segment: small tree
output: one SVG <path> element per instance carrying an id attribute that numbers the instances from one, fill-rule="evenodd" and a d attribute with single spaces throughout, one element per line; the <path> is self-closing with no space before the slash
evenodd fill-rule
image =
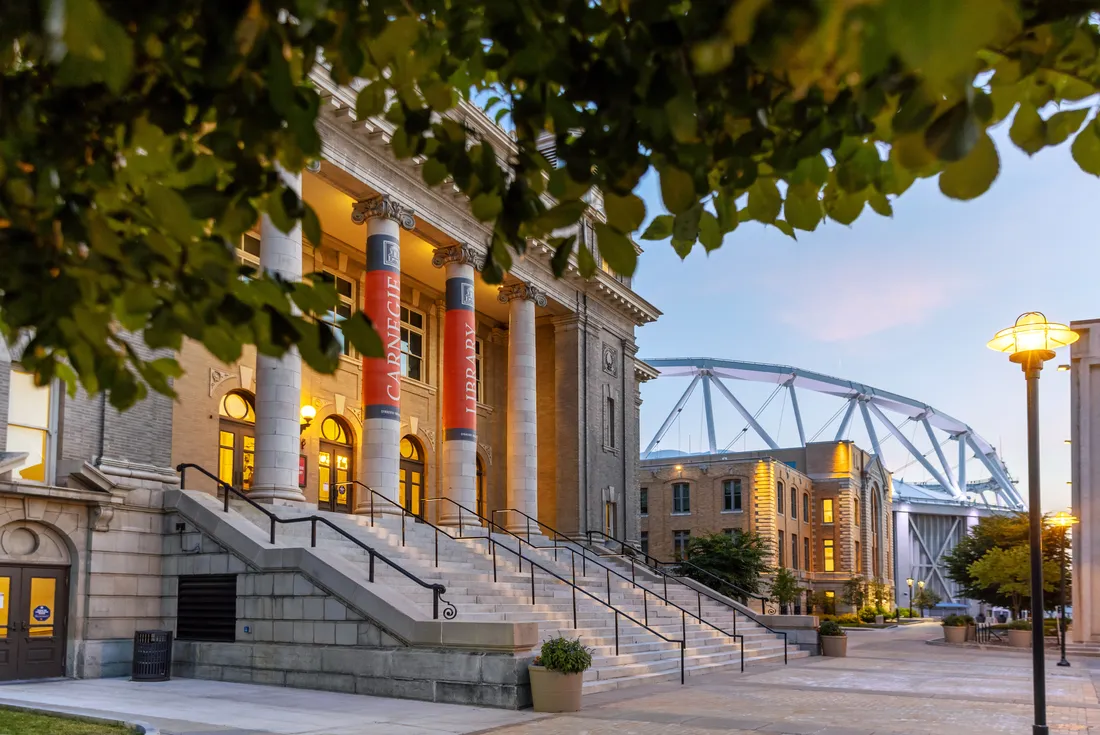
<path id="1" fill-rule="evenodd" d="M 1007 549 L 993 548 L 970 566 L 970 575 L 980 587 L 995 588 L 998 593 L 1008 597 L 1014 618 L 1018 618 L 1023 601 L 1030 598 L 1030 547 L 1026 545 L 1018 545 Z M 1052 591 L 1060 580 L 1060 570 L 1057 563 L 1048 559 L 1043 564 L 1044 593 Z"/>
<path id="2" fill-rule="evenodd" d="M 780 606 L 780 612 L 786 615 L 788 606 L 796 602 L 803 590 L 798 584 L 798 580 L 789 569 L 781 567 L 777 570 L 769 587 L 771 596 Z"/>
<path id="3" fill-rule="evenodd" d="M 724 533 L 718 533 L 690 537 L 687 548 L 685 563 L 678 566 L 677 573 L 714 588 L 718 591 L 743 602 L 747 601 L 746 594 L 760 594 L 761 578 L 768 570 L 767 560 L 770 553 L 770 544 L 763 536 L 754 532 L 742 532 L 731 537 Z"/>
<path id="4" fill-rule="evenodd" d="M 866 596 L 865 588 L 866 582 L 862 576 L 852 576 L 850 579 L 844 582 L 842 596 L 843 601 L 854 609 L 858 610 L 863 607 Z"/>
<path id="5" fill-rule="evenodd" d="M 942 596 L 930 589 L 926 588 L 922 588 L 913 596 L 911 605 L 921 610 L 921 617 L 923 617 L 925 608 L 933 608 L 943 600 Z"/>

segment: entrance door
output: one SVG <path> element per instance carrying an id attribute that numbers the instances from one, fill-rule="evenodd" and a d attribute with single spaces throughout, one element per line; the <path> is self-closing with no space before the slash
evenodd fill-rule
<path id="1" fill-rule="evenodd" d="M 0 567 L 0 658 L 0 680 L 49 678 L 63 676 L 66 644 L 65 622 L 67 618 L 68 570 L 62 568 L 28 566 L 24 567 Z"/>
<path id="2" fill-rule="evenodd" d="M 616 503 L 612 502 L 605 502 L 605 514 L 604 533 L 611 538 L 618 538 L 616 526 Z"/>
<path id="3" fill-rule="evenodd" d="M 401 454 L 399 484 L 400 503 L 408 512 L 421 517 L 423 513 L 422 503 L 424 480 L 424 471 L 423 450 L 418 440 L 410 436 L 406 436 L 401 441 L 400 448 Z"/>
<path id="4" fill-rule="evenodd" d="M 232 391 L 223 398 L 220 407 L 219 438 L 219 480 L 246 491 L 250 489 L 255 465 L 255 414 L 251 395 L 241 391 Z"/>
<path id="5" fill-rule="evenodd" d="M 352 459 L 349 447 L 321 442 L 318 460 L 319 478 L 318 501 L 318 509 L 350 513 L 352 496 L 351 475 Z"/>

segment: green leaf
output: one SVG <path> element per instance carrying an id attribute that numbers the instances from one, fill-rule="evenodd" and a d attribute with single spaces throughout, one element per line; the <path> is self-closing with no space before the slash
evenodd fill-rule
<path id="1" fill-rule="evenodd" d="M 1061 111 L 1048 118 L 1046 122 L 1046 145 L 1051 146 L 1060 145 L 1079 129 L 1088 115 L 1090 109 L 1085 109 Z"/>
<path id="2" fill-rule="evenodd" d="M 768 5 L 768 0 L 737 0 L 726 17 L 725 24 L 727 32 L 731 37 L 735 45 L 745 45 L 752 38 L 756 17 L 761 10 Z"/>
<path id="3" fill-rule="evenodd" d="M 448 172 L 446 165 L 440 160 L 434 158 L 430 158 L 424 162 L 421 168 L 423 178 L 426 184 L 430 186 L 436 186 L 442 183 L 446 179 Z"/>
<path id="4" fill-rule="evenodd" d="M 486 192 L 475 197 L 471 202 L 471 211 L 476 218 L 482 221 L 493 221 L 499 216 L 503 208 L 503 204 L 500 196 L 494 193 Z"/>
<path id="5" fill-rule="evenodd" d="M 381 115 L 384 111 L 386 98 L 386 84 L 381 81 L 375 81 L 362 88 L 356 97 L 356 120 L 364 120 Z"/>
<path id="6" fill-rule="evenodd" d="M 1045 146 L 1047 137 L 1045 122 L 1041 119 L 1035 106 L 1029 102 L 1024 101 L 1020 106 L 1015 115 L 1010 131 L 1010 138 L 1018 147 L 1030 156 L 1035 154 Z"/>
<path id="7" fill-rule="evenodd" d="M 966 102 L 960 102 L 935 119 L 925 132 L 924 140 L 927 150 L 942 161 L 959 161 L 967 155 L 976 142 L 982 129 L 980 124 Z"/>
<path id="8" fill-rule="evenodd" d="M 704 209 L 701 213 L 699 225 L 699 241 L 708 253 L 721 247 L 723 240 L 718 221 L 715 215 Z"/>
<path id="9" fill-rule="evenodd" d="M 673 239 L 680 241 L 694 241 L 698 238 L 700 223 L 702 217 L 703 207 L 701 203 L 696 203 L 693 207 L 675 217 L 673 224 Z"/>
<path id="10" fill-rule="evenodd" d="M 883 194 L 876 191 L 871 191 L 867 197 L 867 202 L 874 211 L 884 217 L 892 217 L 893 213 L 892 207 L 888 198 Z"/>
<path id="11" fill-rule="evenodd" d="M 697 112 L 694 99 L 688 90 L 684 89 L 665 104 L 665 113 L 672 133 L 677 142 L 684 143 L 691 143 L 698 141 L 698 127 Z"/>
<path id="12" fill-rule="evenodd" d="M 153 217 L 169 232 L 178 239 L 186 241 L 196 234 L 198 229 L 196 221 L 190 216 L 190 211 L 184 199 L 177 191 L 159 184 L 152 184 L 146 194 L 146 200 Z"/>
<path id="13" fill-rule="evenodd" d="M 750 218 L 765 223 L 772 223 L 780 213 L 783 202 L 782 197 L 774 180 L 760 176 L 749 190 L 747 208 Z"/>
<path id="14" fill-rule="evenodd" d="M 539 216 L 532 225 L 532 229 L 539 234 L 545 233 L 572 226 L 580 220 L 587 208 L 587 204 L 580 200 L 562 202 Z"/>
<path id="15" fill-rule="evenodd" d="M 1100 126 L 1095 120 L 1078 134 L 1071 148 L 1072 154 L 1079 167 L 1087 173 L 1100 177 Z"/>
<path id="16" fill-rule="evenodd" d="M 363 312 L 355 312 L 352 317 L 344 321 L 342 325 L 342 330 L 345 336 L 363 357 L 384 357 L 384 351 L 381 338 L 370 321 Z"/>
<path id="17" fill-rule="evenodd" d="M 614 228 L 605 223 L 597 222 L 594 226 L 596 233 L 599 250 L 603 258 L 614 271 L 620 275 L 629 276 L 633 275 L 637 262 L 637 253 L 633 242 L 626 236 Z"/>
<path id="18" fill-rule="evenodd" d="M 665 207 L 673 214 L 679 214 L 687 210 L 698 201 L 691 175 L 675 166 L 667 166 L 659 170 L 662 197 Z"/>
<path id="19" fill-rule="evenodd" d="M 781 219 L 777 219 L 772 224 L 784 234 L 797 241 L 797 237 L 794 229 L 791 224 L 786 221 Z"/>
<path id="20" fill-rule="evenodd" d="M 826 197 L 826 210 L 829 218 L 843 225 L 849 225 L 857 219 L 862 212 L 865 204 L 865 198 L 862 193 L 848 193 L 837 189 L 837 195 L 833 198 Z"/>
<path id="21" fill-rule="evenodd" d="M 587 279 L 592 277 L 596 271 L 597 265 L 590 249 L 582 243 L 577 251 L 578 269 L 582 277 Z"/>
<path id="22" fill-rule="evenodd" d="M 806 231 L 814 231 L 823 218 L 823 211 L 821 203 L 817 197 L 816 189 L 811 192 L 792 187 L 788 191 L 783 211 L 786 222 L 792 227 Z"/>
<path id="23" fill-rule="evenodd" d="M 724 233 L 728 233 L 736 229 L 739 223 L 736 196 L 732 193 L 724 191 L 720 191 L 712 200 L 715 210 L 720 231 Z"/>
<path id="24" fill-rule="evenodd" d="M 694 246 L 696 239 L 688 240 L 673 238 L 671 242 L 674 251 L 679 255 L 682 260 L 687 258 Z"/>
<path id="25" fill-rule="evenodd" d="M 951 198 L 961 200 L 968 200 L 979 196 L 989 189 L 999 172 L 999 159 L 995 146 L 989 136 L 983 133 L 968 158 L 949 164 L 939 178 L 939 186 L 942 193 Z"/>
<path id="26" fill-rule="evenodd" d="M 655 217 L 642 235 L 640 239 L 649 240 L 663 240 L 668 238 L 672 235 L 673 229 L 673 216 L 665 214 Z"/>
<path id="27" fill-rule="evenodd" d="M 303 234 L 308 242 L 316 247 L 320 246 L 322 238 L 322 228 L 318 216 L 311 206 L 303 202 L 304 208 L 302 219 Z"/>
<path id="28" fill-rule="evenodd" d="M 640 227 L 645 218 L 646 210 L 644 202 L 637 196 L 632 193 L 622 197 L 617 196 L 609 192 L 604 195 L 605 210 L 608 222 L 621 232 L 626 233 L 632 232 Z"/>

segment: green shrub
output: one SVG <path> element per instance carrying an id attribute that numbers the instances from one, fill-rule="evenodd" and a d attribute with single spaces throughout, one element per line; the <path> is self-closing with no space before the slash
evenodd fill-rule
<path id="1" fill-rule="evenodd" d="M 540 654 L 535 660 L 533 664 L 543 666 L 549 670 L 567 674 L 581 673 L 588 669 L 592 663 L 591 650 L 583 645 L 579 639 L 569 639 L 558 636 L 543 643 Z"/>
<path id="2" fill-rule="evenodd" d="M 1031 630 L 1032 626 L 1030 620 L 1014 620 L 1003 627 L 1009 630 Z"/>
<path id="3" fill-rule="evenodd" d="M 867 606 L 859 610 L 858 616 L 861 621 L 867 623 L 872 623 L 875 621 L 875 617 L 879 614 L 875 607 Z"/>
<path id="4" fill-rule="evenodd" d="M 837 616 L 830 614 L 821 614 L 818 616 L 820 622 L 833 621 L 837 621 Z"/>
<path id="5" fill-rule="evenodd" d="M 953 614 L 949 614 L 943 618 L 942 625 L 946 627 L 965 627 L 967 624 L 964 616 Z"/>
<path id="6" fill-rule="evenodd" d="M 901 617 L 908 618 L 915 617 L 911 608 L 898 608 L 898 612 Z"/>
<path id="7" fill-rule="evenodd" d="M 965 624 L 969 626 L 972 625 L 976 625 L 975 620 L 973 616 L 967 614 L 961 616 L 964 620 Z"/>
<path id="8" fill-rule="evenodd" d="M 886 616 L 888 612 L 886 607 L 880 604 L 875 607 L 875 611 L 877 615 L 881 615 Z"/>
<path id="9" fill-rule="evenodd" d="M 828 620 L 821 623 L 819 627 L 819 634 L 823 636 L 845 636 L 846 634 L 839 624 L 836 621 Z"/>
<path id="10" fill-rule="evenodd" d="M 856 626 L 861 625 L 861 620 L 856 614 L 850 613 L 847 613 L 836 616 L 836 622 L 840 625 L 847 625 Z"/>

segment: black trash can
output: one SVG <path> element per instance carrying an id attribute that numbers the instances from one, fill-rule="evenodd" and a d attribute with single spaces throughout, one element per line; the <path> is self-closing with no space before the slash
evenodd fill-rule
<path id="1" fill-rule="evenodd" d="M 172 649 L 173 634 L 169 631 L 149 630 L 135 632 L 131 681 L 143 682 L 157 682 L 170 680 L 171 675 Z"/>

